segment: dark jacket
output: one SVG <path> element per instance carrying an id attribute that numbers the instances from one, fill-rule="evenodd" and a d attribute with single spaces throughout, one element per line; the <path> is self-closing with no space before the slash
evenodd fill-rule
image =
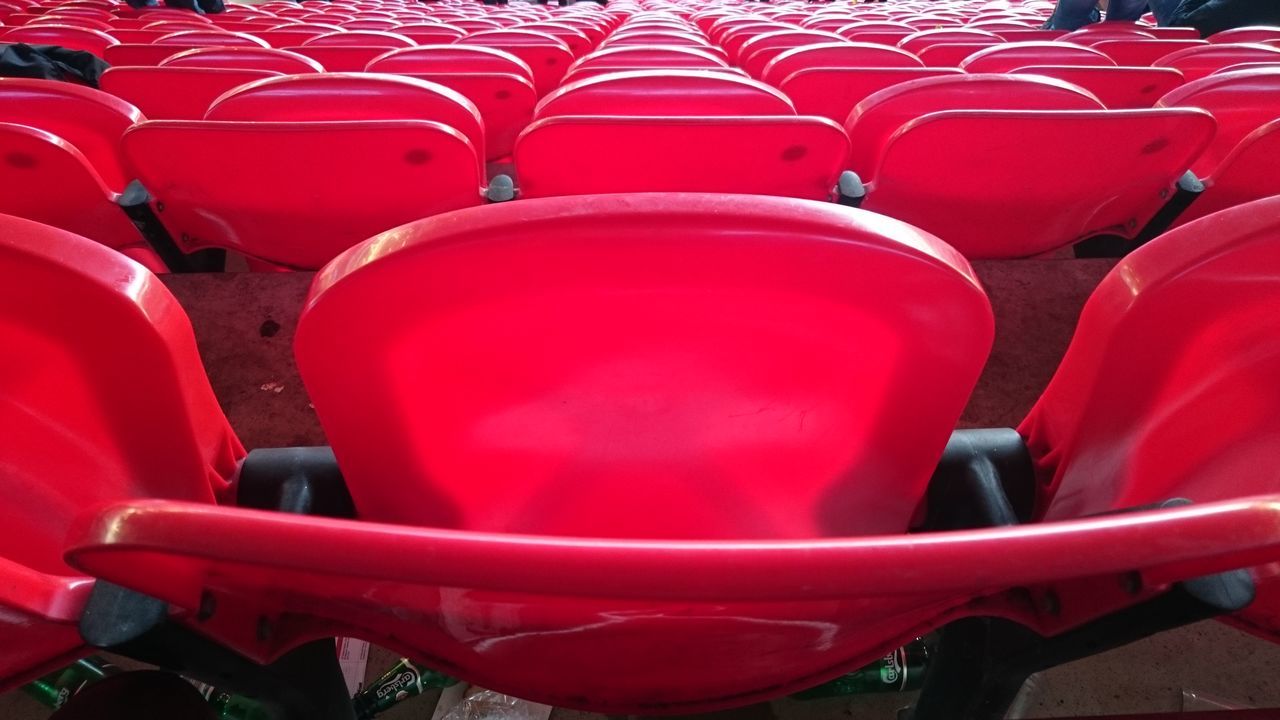
<path id="1" fill-rule="evenodd" d="M 30 45 L 22 43 L 0 44 L 0 76 L 66 81 L 97 88 L 100 76 L 109 65 L 89 52 L 74 50 L 52 45 Z"/>
<path id="2" fill-rule="evenodd" d="M 1183 0 L 1174 13 L 1170 25 L 1193 27 L 1205 37 L 1224 30 L 1255 25 L 1280 25 L 1280 0 Z"/>

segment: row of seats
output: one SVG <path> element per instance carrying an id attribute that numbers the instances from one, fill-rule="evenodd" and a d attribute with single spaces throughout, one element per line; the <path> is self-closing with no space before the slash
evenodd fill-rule
<path id="1" fill-rule="evenodd" d="M 233 484 L 253 466 L 213 396 L 182 307 L 149 272 L 89 240 L 26 220 L 0 216 L 0 343 L 23 351 L 0 354 L 0 419 L 10 435 L 0 454 L 0 640 L 0 683 L 7 687 L 41 665 L 81 651 L 75 624 L 98 577 L 173 604 L 171 617 L 261 663 L 317 637 L 364 636 L 486 687 L 547 703 L 621 714 L 719 708 L 785 694 L 852 668 L 919 634 L 969 614 L 1011 617 L 1048 636 L 1160 595 L 1171 582 L 1276 561 L 1280 498 L 1266 466 L 1275 457 L 1280 410 L 1268 388 L 1279 374 L 1280 197 L 1192 222 L 1130 255 L 1096 289 L 1058 372 L 1020 428 L 1036 472 L 1017 479 L 1037 498 L 1034 519 L 1008 527 L 908 534 L 937 461 L 992 348 L 993 312 L 977 276 L 949 245 L 902 222 L 830 204 L 757 195 L 637 194 L 544 199 L 463 210 L 422 220 L 351 248 L 319 272 L 297 326 L 295 358 L 357 511 L 352 520 L 238 507 Z M 1243 616 L 1260 631 L 1277 629 L 1275 579 L 1261 574 L 1258 598 Z M 1026 597 L 1055 597 L 1050 610 L 1029 609 Z M 1179 496 L 1193 507 L 1157 506 Z"/>

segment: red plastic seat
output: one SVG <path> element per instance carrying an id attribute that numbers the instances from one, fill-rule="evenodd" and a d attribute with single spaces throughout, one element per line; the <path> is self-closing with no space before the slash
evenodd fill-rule
<path id="1" fill-rule="evenodd" d="M 178 54 L 199 47 L 192 45 L 179 46 L 175 45 L 140 44 L 118 44 L 107 48 L 105 54 L 105 61 L 113 67 L 120 66 L 157 66 L 167 59 Z"/>
<path id="2" fill-rule="evenodd" d="M 109 68 L 102 76 L 99 84 L 103 90 L 123 99 L 137 107 L 150 119 L 200 119 L 214 100 L 236 87 L 257 80 L 280 76 L 280 73 L 259 70 L 176 67 L 123 67 Z"/>
<path id="3" fill-rule="evenodd" d="M 1208 46 L 1207 41 L 1196 39 L 1156 39 L 1154 40 L 1115 40 L 1100 42 L 1091 47 L 1108 55 L 1118 66 L 1131 66 L 1135 67 L 1150 66 L 1158 60 L 1174 52 L 1185 49 Z"/>
<path id="4" fill-rule="evenodd" d="M 1254 26 L 1229 29 L 1218 32 L 1208 38 L 1209 42 L 1214 44 L 1227 43 L 1259 43 L 1280 40 L 1280 28 L 1268 26 Z"/>
<path id="5" fill-rule="evenodd" d="M 1000 75 L 946 75 L 898 83 L 871 95 L 856 106 L 844 122 L 845 129 L 853 143 L 848 165 L 866 182 L 874 181 L 879 157 L 890 140 L 902 127 L 915 120 L 937 112 L 952 110 L 1086 111 L 1105 109 L 1097 98 L 1075 86 L 1047 78 Z"/>
<path id="6" fill-rule="evenodd" d="M 1183 224 L 1217 212 L 1263 198 L 1280 195 L 1280 174 L 1276 173 L 1276 158 L 1280 156 L 1280 119 L 1276 119 L 1260 127 L 1238 143 L 1203 181 L 1205 188 L 1201 195 L 1177 218 L 1177 224 Z"/>
<path id="7" fill-rule="evenodd" d="M 1211 75 L 1188 83 L 1170 92 L 1159 100 L 1157 107 L 1193 107 L 1209 111 L 1217 121 L 1217 131 L 1212 142 L 1196 160 L 1191 168 L 1200 178 L 1214 174 L 1219 164 L 1242 140 L 1263 125 L 1280 117 L 1280 67 Z"/>
<path id="8" fill-rule="evenodd" d="M 1011 42 L 1046 41 L 1059 40 L 1068 33 L 1062 30 L 1034 29 L 1019 29 L 1015 30 L 1002 30 L 994 32 L 1006 41 Z"/>
<path id="9" fill-rule="evenodd" d="M 1179 70 L 1189 82 L 1205 77 L 1222 68 L 1237 64 L 1249 62 L 1280 62 L 1280 48 L 1261 44 L 1218 44 L 1180 50 L 1163 57 L 1154 62 L 1153 66 L 1174 68 Z"/>
<path id="10" fill-rule="evenodd" d="M 561 40 L 568 46 L 575 57 L 580 57 L 591 51 L 595 44 L 582 32 L 572 27 L 554 22 L 541 22 L 516 25 L 511 29 L 524 30 L 530 30 L 548 34 Z"/>
<path id="11" fill-rule="evenodd" d="M 401 24 L 398 21 L 389 19 L 367 18 L 342 22 L 338 25 L 346 30 L 355 31 L 389 31 L 394 32 L 396 28 Z"/>
<path id="12" fill-rule="evenodd" d="M 977 279 L 948 246 L 897 221 L 831 206 L 768 197 L 637 195 L 508 203 L 423 221 L 354 248 L 318 277 L 299 325 L 295 354 L 363 519 L 348 521 L 176 502 L 120 503 L 86 519 L 72 535 L 68 556 L 75 565 L 194 612 L 209 595 L 218 602 L 199 630 L 261 661 L 318 636 L 365 636 L 486 687 L 552 704 L 615 713 L 707 711 L 779 696 L 858 666 L 924 631 L 970 614 L 1012 617 L 1049 636 L 1158 595 L 1172 581 L 1273 561 L 1280 548 L 1275 497 L 979 530 L 904 535 L 935 460 L 991 345 L 991 315 Z M 1091 463 L 1089 482 L 1105 484 L 1107 437 L 1089 453 L 1065 444 L 1035 450 L 1056 463 Z M 1092 376 L 1120 382 L 1145 361 L 1135 322 L 1134 353 L 1095 372 L 1066 398 L 1093 397 Z M 1134 275 L 1125 266 L 1107 286 L 1133 292 L 1132 277 L 1164 279 L 1159 267 Z M 1065 601 L 1052 613 L 1030 612 L 1024 599 L 1051 592 Z M 1274 297 L 1272 284 L 1237 283 L 1228 297 Z M 1178 411 L 1186 384 L 1170 387 L 1159 410 Z M 1111 432 L 1127 442 L 1161 414 Z M 1151 451 L 1177 455 L 1176 435 Z M 1256 254 L 1244 253 L 1228 270 L 1257 263 Z M 1143 582 L 1136 594 L 1121 591 L 1136 572 Z M 1154 296 L 1180 275 L 1139 290 Z M 1219 479 L 1236 470 L 1226 455 Z"/>
<path id="13" fill-rule="evenodd" d="M 953 68 L 927 68 L 917 67 L 895 68 L 868 68 L 862 67 L 842 68 L 818 67 L 793 73 L 780 85 L 780 89 L 794 104 L 798 114 L 824 117 L 843 125 L 855 106 L 876 92 L 904 82 L 926 78 L 964 74 L 960 70 Z"/>
<path id="14" fill-rule="evenodd" d="M 70 49 L 88 52 L 100 58 L 104 58 L 108 47 L 118 45 L 118 41 L 103 31 L 69 25 L 37 24 L 6 29 L 1 37 L 5 43 L 23 43 L 37 45 L 56 45 Z"/>
<path id="15" fill-rule="evenodd" d="M 429 120 L 450 127 L 464 136 L 482 161 L 485 156 L 485 129 L 476 106 L 459 93 L 438 84 L 397 75 L 374 73 L 326 73 L 275 77 L 240 86 L 224 94 L 209 105 L 204 119 L 214 121 L 265 122 L 314 122 L 392 120 Z"/>
<path id="16" fill-rule="evenodd" d="M 205 68 L 266 71 L 283 74 L 299 74 L 325 72 L 318 62 L 297 53 L 274 48 L 228 47 L 224 48 L 199 48 L 181 52 L 162 60 L 159 67 Z"/>
<path id="17" fill-rule="evenodd" d="M 1092 48 L 1065 43 L 1049 42 L 1029 42 L 1004 44 L 979 50 L 960 63 L 959 67 L 969 73 L 1007 73 L 1022 66 L 1041 65 L 1115 66 L 1115 62 L 1107 55 Z"/>
<path id="18" fill-rule="evenodd" d="M 1215 122 L 1209 114 L 1198 110 L 1152 110 L 1104 111 L 1097 99 L 1075 87 L 1037 76 L 969 76 L 911 81 L 875 94 L 856 107 L 845 126 L 854 143 L 849 165 L 867 181 L 868 196 L 862 207 L 908 221 L 938 235 L 971 258 L 1021 257 L 1042 254 L 1104 232 L 1133 237 L 1164 204 L 1174 185 L 1211 138 Z M 1108 143 L 1084 144 L 1072 141 L 1081 137 L 1107 137 Z"/>
<path id="19" fill-rule="evenodd" d="M 1058 41 L 1093 47 L 1101 42 L 1116 41 L 1129 41 L 1155 39 L 1153 35 L 1136 26 L 1120 27 L 1107 27 L 1100 29 L 1092 29 L 1096 26 L 1088 26 L 1084 28 L 1061 36 Z M 1120 23 L 1100 23 L 1099 25 L 1120 25 Z"/>
<path id="20" fill-rule="evenodd" d="M 422 46 L 388 51 L 367 65 L 365 71 L 372 72 L 409 74 L 420 73 L 497 73 L 517 75 L 533 81 L 533 73 L 527 63 L 508 52 L 484 46 L 447 44 Z"/>
<path id="21" fill-rule="evenodd" d="M 919 52 L 919 59 L 926 67 L 941 68 L 957 68 L 969 57 L 978 52 L 986 49 L 1000 46 L 999 41 L 989 43 L 949 43 L 932 45 L 925 48 Z"/>
<path id="22" fill-rule="evenodd" d="M 823 118 L 786 116 L 730 117 L 661 117 L 557 116 L 534 121 L 518 138 L 514 155 L 520 193 L 526 198 L 578 194 L 651 192 L 735 192 L 819 199 L 830 199 L 849 144 L 839 126 Z"/>
<path id="23" fill-rule="evenodd" d="M 1129 255 L 1104 279 L 1083 310 L 1077 330 L 1059 370 L 1020 429 L 1032 451 L 1042 483 L 1044 515 L 1049 520 L 1181 497 L 1198 504 L 1275 493 L 1277 486 L 1273 475 L 1248 471 L 1271 462 L 1280 428 L 1274 393 L 1258 392 L 1280 374 L 1274 301 L 1280 269 L 1280 198 L 1271 198 L 1203 218 L 1166 234 Z M 1273 573 L 1257 573 L 1258 597 L 1238 617 L 1244 628 L 1280 641 L 1280 590 Z M 1115 371 L 1128 366 L 1136 372 Z"/>
<path id="24" fill-rule="evenodd" d="M 898 47 L 907 52 L 918 55 L 923 50 L 934 45 L 964 43 L 993 44 L 1002 42 L 1002 38 L 996 34 L 980 30 L 975 30 L 962 27 L 946 28 L 925 30 L 912 34 L 899 43 Z"/>
<path id="25" fill-rule="evenodd" d="M 190 325 L 178 303 L 151 274 L 119 254 L 71 233 L 24 219 L 0 215 L 0 344 L 9 349 L 0 360 L 0 422 L 7 430 L 0 475 L 5 501 L 0 507 L 0 607 L 0 688 L 7 689 L 67 663 L 83 650 L 76 624 L 93 582 L 65 564 L 62 558 L 67 530 L 80 512 L 100 504 L 149 497 L 208 504 L 226 487 L 243 452 L 221 412 L 205 377 Z M 19 151 L 4 138 L 5 151 Z"/>
<path id="26" fill-rule="evenodd" d="M 616 46 L 595 51 L 576 60 L 566 73 L 564 80 L 579 79 L 588 72 L 593 73 L 631 70 L 687 68 L 692 69 L 729 69 L 729 64 L 721 57 L 697 47 L 669 46 Z"/>
<path id="27" fill-rule="evenodd" d="M 79 27 L 104 32 L 111 35 L 112 25 L 102 20 L 79 16 L 59 14 L 49 14 L 40 16 L 25 25 L 26 26 L 56 25 L 67 27 Z"/>
<path id="28" fill-rule="evenodd" d="M 159 217 L 185 251 L 220 246 L 270 263 L 297 268 L 317 268 L 364 237 L 431 214 L 481 203 L 480 154 L 460 131 L 440 123 L 421 119 L 318 122 L 255 122 L 155 121 L 142 123 L 126 134 L 122 143 L 130 166 L 163 207 Z"/>
<path id="29" fill-rule="evenodd" d="M 468 34 L 461 28 L 441 23 L 443 24 L 410 24 L 401 26 L 397 33 L 410 38 L 419 45 L 446 44 L 454 42 Z"/>
<path id="30" fill-rule="evenodd" d="M 566 115 L 665 116 L 724 116 L 795 115 L 795 110 L 789 99 L 776 89 L 759 81 L 729 73 L 701 70 L 642 70 L 607 74 L 563 85 L 542 99 L 535 110 L 534 119 Z"/>
<path id="31" fill-rule="evenodd" d="M 413 47 L 416 43 L 411 39 L 405 36 L 390 32 L 368 30 L 335 32 L 316 36 L 301 44 L 305 47 L 363 47 L 400 48 Z"/>
<path id="32" fill-rule="evenodd" d="M 459 44 L 487 46 L 505 51 L 525 61 L 533 71 L 535 89 L 540 97 L 556 87 L 574 59 L 568 45 L 553 36 L 535 31 L 521 30 L 495 30 L 477 32 L 458 40 Z"/>
<path id="33" fill-rule="evenodd" d="M 286 28 L 252 32 L 255 36 L 267 43 L 272 48 L 283 48 L 304 45 L 307 41 L 326 33 L 328 31 L 312 30 L 295 30 Z"/>
<path id="34" fill-rule="evenodd" d="M 753 77 L 761 78 L 766 65 L 780 54 L 795 48 L 824 44 L 848 42 L 838 34 L 813 31 L 788 30 L 761 34 L 754 37 L 744 43 L 740 51 L 740 67 Z"/>
<path id="35" fill-rule="evenodd" d="M 153 44 L 160 46 L 205 47 L 254 47 L 265 48 L 269 47 L 266 42 L 252 35 L 220 31 L 200 30 L 187 30 L 169 34 L 155 40 Z"/>
<path id="36" fill-rule="evenodd" d="M 1097 97 L 1109 109 L 1143 109 L 1153 107 L 1160 98 L 1182 84 L 1184 80 L 1179 72 L 1170 68 L 1086 66 L 1030 66 L 1014 69 L 1013 74 L 1031 74 L 1051 77 L 1082 87 Z"/>
<path id="37" fill-rule="evenodd" d="M 898 68 L 922 68 L 920 60 L 906 51 L 887 46 L 867 43 L 842 42 L 812 45 L 790 49 L 776 56 L 763 70 L 763 81 L 778 86 L 793 74 L 805 69 L 831 67 Z"/>

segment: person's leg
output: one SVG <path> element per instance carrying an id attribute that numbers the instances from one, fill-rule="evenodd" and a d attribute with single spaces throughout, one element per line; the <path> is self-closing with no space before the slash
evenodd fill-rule
<path id="1" fill-rule="evenodd" d="M 1046 25 L 1048 29 L 1074 31 L 1096 20 L 1096 0 L 1058 0 L 1054 13 Z M 1112 4 L 1115 4 L 1116 0 L 1112 0 Z"/>
<path id="2" fill-rule="evenodd" d="M 1106 16 L 1106 21 L 1132 22 L 1140 19 L 1148 10 L 1148 0 L 1111 0 Z"/>

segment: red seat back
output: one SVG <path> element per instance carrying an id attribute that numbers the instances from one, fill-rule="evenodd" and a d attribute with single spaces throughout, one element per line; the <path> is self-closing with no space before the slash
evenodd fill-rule
<path id="1" fill-rule="evenodd" d="M 185 250 L 222 246 L 277 265 L 316 269 L 361 239 L 420 217 L 481 202 L 480 157 L 465 136 L 450 127 L 425 120 L 396 121 L 265 122 L 154 121 L 141 124 L 125 135 L 123 145 L 129 165 L 164 207 L 161 220 Z"/>
<path id="2" fill-rule="evenodd" d="M 150 119 L 201 119 L 211 103 L 226 92 L 252 81 L 281 76 L 280 73 L 258 70 L 173 67 L 124 67 L 107 69 L 100 81 L 102 89 L 138 107 Z"/>
<path id="3" fill-rule="evenodd" d="M 1208 42 L 1197 39 L 1158 39 L 1152 40 L 1135 39 L 1131 40 L 1114 40 L 1099 42 L 1091 47 L 1105 53 L 1119 66 L 1150 66 L 1161 58 L 1179 50 L 1207 46 Z"/>
<path id="4" fill-rule="evenodd" d="M 284 74 L 295 74 L 324 72 L 324 68 L 318 62 L 297 53 L 275 48 L 228 47 L 226 48 L 199 48 L 181 52 L 164 59 L 159 65 L 163 67 L 207 68 L 234 70 L 247 70 L 266 71 Z"/>
<path id="5" fill-rule="evenodd" d="M 940 44 L 992 44 L 1002 42 L 1002 38 L 997 34 L 985 31 L 959 27 L 924 30 L 910 35 L 898 44 L 898 48 L 913 54 L 917 54 L 926 48 Z"/>
<path id="6" fill-rule="evenodd" d="M 453 45 L 428 45 L 389 51 L 368 64 L 365 70 L 371 72 L 410 74 L 427 73 L 498 73 L 517 75 L 532 82 L 533 74 L 527 63 L 510 53 L 485 46 Z"/>
<path id="7" fill-rule="evenodd" d="M 848 148 L 848 140 L 838 126 L 826 119 L 806 117 L 617 117 L 561 116 L 534 121 L 518 138 L 514 154 L 521 196 L 540 197 L 578 194 L 648 192 L 652 191 L 746 193 L 829 200 Z"/>
<path id="8" fill-rule="evenodd" d="M 416 43 L 410 38 L 396 33 L 368 30 L 329 33 L 310 38 L 301 44 L 305 47 L 354 47 L 365 48 L 369 47 L 398 48 L 413 47 Z"/>
<path id="9" fill-rule="evenodd" d="M 839 67 L 818 67 L 793 73 L 781 84 L 780 89 L 794 103 L 797 114 L 822 116 L 843 125 L 855 106 L 875 93 L 898 84 L 918 79 L 963 74 L 960 70 L 953 68 L 934 68 L 912 67 L 895 68 Z"/>
<path id="10" fill-rule="evenodd" d="M 501 73 L 404 73 L 405 76 L 436 83 L 455 91 L 469 100 L 475 105 L 483 122 L 485 133 L 485 151 L 489 161 L 499 160 L 511 154 L 517 136 L 532 120 L 537 98 L 531 81 L 520 75 Z"/>
<path id="11" fill-rule="evenodd" d="M 578 59 L 571 66 L 565 77 L 566 82 L 572 78 L 580 79 L 589 73 L 635 70 L 674 68 L 705 69 L 729 69 L 729 65 L 723 58 L 699 48 L 680 46 L 638 46 L 617 46 L 599 50 Z"/>
<path id="12" fill-rule="evenodd" d="M 790 49 L 774 57 L 763 71 L 763 80 L 771 84 L 779 85 L 794 73 L 810 68 L 833 67 L 904 68 L 922 66 L 920 60 L 906 51 L 887 46 L 867 43 L 840 42 L 811 45 Z"/>
<path id="13" fill-rule="evenodd" d="M 1155 61 L 1153 66 L 1170 67 L 1181 71 L 1188 82 L 1197 80 L 1225 67 L 1246 62 L 1280 62 L 1280 48 L 1261 44 L 1218 44 L 1189 48 L 1174 52 Z"/>
<path id="14" fill-rule="evenodd" d="M 170 57 L 197 47 L 193 45 L 178 46 L 174 45 L 142 44 L 119 44 L 108 47 L 105 52 L 105 61 L 112 66 L 156 66 Z"/>
<path id="15" fill-rule="evenodd" d="M 1227 43 L 1257 43 L 1280 40 L 1280 28 L 1272 26 L 1253 26 L 1228 29 L 1216 33 L 1208 38 L 1209 42 L 1214 44 Z"/>
<path id="16" fill-rule="evenodd" d="M 796 538 L 901 532 L 907 525 L 991 343 L 991 321 L 986 299 L 958 256 L 932 239 L 886 240 L 838 208 L 772 199 L 641 196 L 518 202 L 423 223 L 384 251 L 353 250 L 319 276 L 299 326 L 296 349 L 300 369 L 363 518 L 410 525 L 487 532 L 587 537 L 737 539 Z M 363 351 L 338 363 L 337 343 L 355 343 Z M 847 510 L 838 519 L 822 509 L 834 501 Z M 908 238 L 910 229 L 887 223 L 885 232 Z M 404 503 L 405 489 L 432 502 Z M 396 467 L 397 488 L 382 481 Z M 782 467 L 788 478 L 785 488 L 775 482 Z"/>
<path id="17" fill-rule="evenodd" d="M 0 687 L 7 688 L 69 655 L 82 645 L 75 624 L 93 582 L 67 566 L 62 559 L 67 532 L 79 514 L 108 502 L 150 497 L 211 503 L 215 493 L 225 489 L 243 452 L 221 411 L 205 377 L 190 324 L 178 303 L 149 272 L 115 252 L 61 230 L 18 218 L 0 217 L 0 345 L 22 351 L 0 353 L 0 419 L 7 437 L 0 476 L 5 502 L 0 505 L 0 644 Z"/>
<path id="18" fill-rule="evenodd" d="M 73 84 L 21 78 L 0 78 L 0 122 L 27 125 L 50 133 L 76 148 L 113 192 L 121 192 L 130 179 L 122 166 L 119 149 L 120 138 L 128 128 L 143 118 L 138 109 L 127 102 L 105 92 Z"/>
<path id="19" fill-rule="evenodd" d="M 935 112 L 910 121 L 895 132 L 876 159 L 875 178 L 863 207 L 913 223 L 938 235 L 971 258 L 1026 257 L 1053 251 L 1099 233 L 1133 237 L 1167 201 L 1175 183 L 1213 135 L 1213 118 L 1202 110 L 1154 110 L 1114 111 L 998 111 L 964 110 Z M 1082 144 L 1071 141 L 1081 137 L 1107 137 L 1107 143 Z"/>
<path id="20" fill-rule="evenodd" d="M 189 30 L 169 34 L 155 40 L 153 44 L 160 46 L 175 45 L 185 47 L 253 47 L 268 48 L 266 42 L 254 36 L 243 33 L 237 33 L 203 30 Z"/>
<path id="21" fill-rule="evenodd" d="M 1130 254 L 1105 278 L 1083 310 L 1077 331 L 1057 373 L 1020 429 L 1032 451 L 1043 484 L 1042 514 L 1049 520 L 1180 498 L 1199 503 L 1274 493 L 1279 487 L 1273 474 L 1255 471 L 1272 463 L 1280 430 L 1280 414 L 1275 393 L 1258 392 L 1280 374 L 1279 317 L 1273 310 L 1280 274 L 1280 198 L 1270 198 L 1204 218 L 1171 232 Z M 1250 628 L 1280 638 L 1280 591 L 1270 573 L 1263 573 L 1257 599 L 1241 614 Z"/>
<path id="22" fill-rule="evenodd" d="M 1183 83 L 1183 77 L 1178 71 L 1167 68 L 1089 66 L 1030 66 L 1014 69 L 1013 74 L 1029 74 L 1050 77 L 1079 86 L 1093 94 L 1109 109 L 1141 109 L 1153 107 L 1160 98 Z"/>
<path id="23" fill-rule="evenodd" d="M 210 105 L 204 118 L 211 121 L 272 122 L 313 122 L 387 120 L 430 120 L 452 128 L 465 136 L 480 158 L 484 159 L 484 126 L 475 105 L 459 93 L 434 83 L 396 75 L 364 73 L 326 73 L 275 77 L 241 86 L 223 95 Z"/>
<path id="24" fill-rule="evenodd" d="M 867 182 L 875 179 L 877 159 L 892 136 L 907 123 L 937 112 L 949 110 L 1100 110 L 1104 107 L 1098 99 L 1075 86 L 1047 78 L 1000 75 L 966 75 L 929 78 L 900 83 L 871 95 L 855 107 L 843 125 L 853 143 L 849 166 Z"/>
<path id="25" fill-rule="evenodd" d="M 736 74 L 701 70 L 642 70 L 606 74 L 570 83 L 555 90 L 541 101 L 535 111 L 535 118 L 575 115 L 676 116 L 706 116 L 795 115 L 795 110 L 788 98 L 771 86 Z"/>
<path id="26" fill-rule="evenodd" d="M 6 29 L 0 37 L 5 43 L 23 43 L 35 45 L 56 45 L 70 49 L 88 52 L 100 58 L 104 58 L 107 48 L 118 44 L 117 40 L 103 31 L 69 25 L 37 24 Z"/>
<path id="27" fill-rule="evenodd" d="M 772 32 L 755 36 L 742 45 L 740 52 L 740 67 L 753 77 L 760 78 L 767 64 L 781 53 L 794 48 L 819 44 L 841 43 L 848 42 L 837 34 L 814 31 L 803 31 L 791 29 Z"/>
<path id="28" fill-rule="evenodd" d="M 979 50 L 962 62 L 959 67 L 969 73 L 1000 73 L 1009 72 L 1017 68 L 1033 65 L 1061 65 L 1114 66 L 1115 62 L 1102 52 L 1088 47 L 1059 42 L 1026 42 L 1005 44 Z"/>
<path id="29" fill-rule="evenodd" d="M 1213 114 L 1219 125 L 1213 141 L 1191 168 L 1201 178 L 1213 175 L 1221 161 L 1247 136 L 1263 125 L 1280 117 L 1280 67 L 1210 75 L 1186 84 L 1170 92 L 1159 100 L 1158 107 L 1194 107 L 1206 110 Z"/>
<path id="30" fill-rule="evenodd" d="M 527 63 L 534 74 L 534 86 L 540 97 L 546 94 L 556 87 L 574 59 L 568 45 L 555 37 L 535 31 L 521 30 L 495 30 L 474 33 L 459 40 L 459 44 L 487 46 L 506 51 Z"/>

